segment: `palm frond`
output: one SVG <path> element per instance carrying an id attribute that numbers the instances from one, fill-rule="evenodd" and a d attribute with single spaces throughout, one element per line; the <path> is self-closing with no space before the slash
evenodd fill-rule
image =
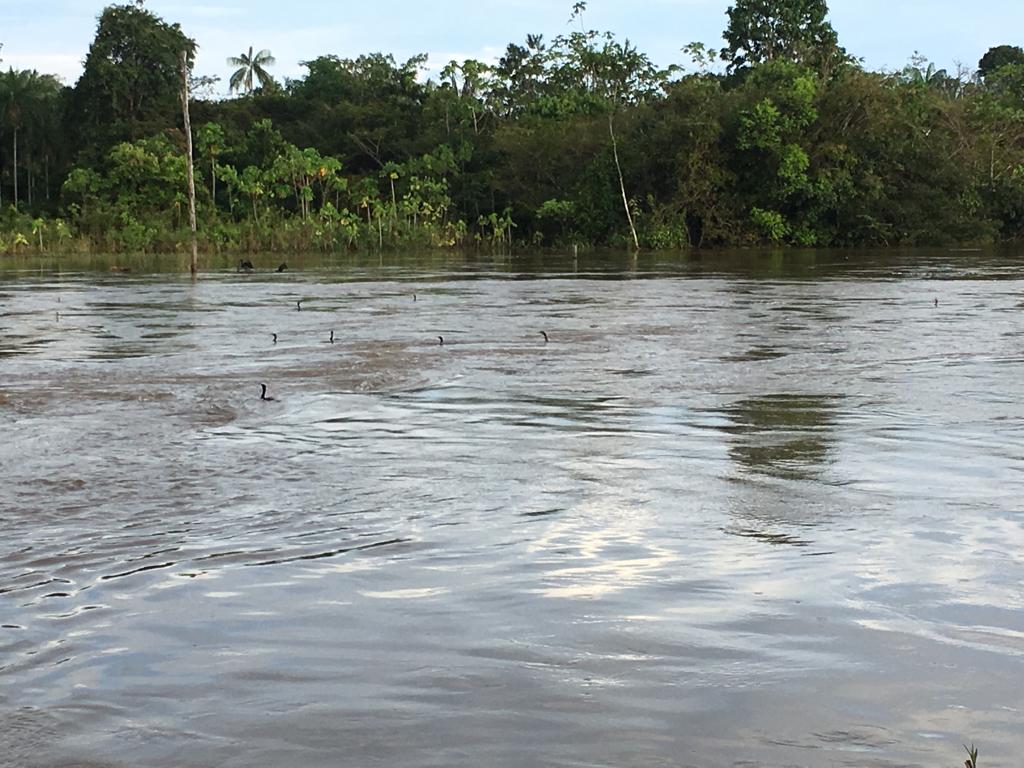
<path id="1" fill-rule="evenodd" d="M 262 88 L 266 88 L 269 86 L 274 84 L 275 82 L 272 76 L 260 67 L 254 67 L 254 72 Z"/>
<path id="2" fill-rule="evenodd" d="M 240 90 L 243 86 L 248 71 L 247 67 L 242 67 L 232 74 L 229 80 L 229 91 L 235 91 Z"/>

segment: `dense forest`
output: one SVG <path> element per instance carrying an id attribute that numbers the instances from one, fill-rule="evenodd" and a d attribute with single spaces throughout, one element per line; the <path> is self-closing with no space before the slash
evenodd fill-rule
<path id="1" fill-rule="evenodd" d="M 611 33 L 587 30 L 585 2 L 573 6 L 571 31 L 549 39 L 539 34 L 510 45 L 497 63 L 452 60 L 437 76 L 424 77 L 425 56 L 402 62 L 379 52 L 348 58 L 327 53 L 304 63 L 305 77 L 277 82 L 270 52 L 250 49 L 230 62 L 232 98 L 204 98 L 212 82 L 189 74 L 200 248 L 206 251 L 378 249 L 405 246 L 484 248 L 622 246 L 652 249 L 749 245 L 862 246 L 997 242 L 1024 237 L 1024 49 L 1009 45 L 994 46 L 971 71 L 947 72 L 916 56 L 899 72 L 868 72 L 830 26 L 826 0 L 737 0 L 727 13 L 722 51 L 694 43 L 683 49 L 691 64 L 661 69 L 629 42 Z M 186 157 L 181 91 L 197 47 L 184 31 L 135 3 L 104 8 L 79 81 L 69 88 L 52 76 L 27 70 L 0 72 L 0 253 L 24 250 L 175 251 L 188 241 Z"/>

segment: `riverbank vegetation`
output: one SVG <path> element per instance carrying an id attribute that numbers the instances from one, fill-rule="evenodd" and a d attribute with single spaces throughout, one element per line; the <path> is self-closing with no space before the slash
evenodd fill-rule
<path id="1" fill-rule="evenodd" d="M 885 246 L 1009 241 L 1024 237 L 1024 50 L 1007 44 L 993 47 L 971 71 L 946 72 L 916 55 L 901 72 L 868 72 L 828 22 L 825 0 L 738 0 L 727 13 L 724 50 L 686 45 L 687 66 L 663 68 L 613 33 L 586 30 L 585 3 L 576 3 L 572 31 L 549 39 L 539 34 L 509 45 L 498 62 L 451 61 L 435 77 L 424 76 L 425 56 L 402 62 L 380 52 L 347 57 L 327 52 L 304 62 L 305 76 L 276 82 L 270 50 L 244 53 L 225 68 L 237 99 L 192 98 L 200 250 L 205 251 L 370 250 L 400 247 L 518 247 L 625 246 L 651 249 L 756 245 Z M 196 45 L 183 30 L 134 3 L 104 9 L 80 79 L 71 87 L 37 71 L 0 71 L 0 251 L 177 251 L 188 242 L 185 141 L 181 121 L 179 57 L 192 58 Z M 203 94 L 211 79 L 193 77 L 192 94 Z"/>

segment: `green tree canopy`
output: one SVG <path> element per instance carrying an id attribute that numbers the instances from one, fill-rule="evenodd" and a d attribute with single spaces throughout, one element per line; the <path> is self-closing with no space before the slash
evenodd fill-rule
<path id="1" fill-rule="evenodd" d="M 520 114 L 530 105 L 534 103 L 546 91 L 546 64 L 548 57 L 547 48 L 542 35 L 531 35 L 527 35 L 526 46 L 510 43 L 495 69 L 496 79 L 493 89 L 493 96 L 502 114 L 509 116 Z"/>
<path id="2" fill-rule="evenodd" d="M 14 201 L 16 206 L 19 202 L 19 134 L 28 133 L 30 149 L 40 149 L 51 125 L 57 99 L 61 89 L 59 81 L 53 75 L 40 75 L 36 70 L 11 70 L 0 74 L 0 129 L 12 142 L 11 173 Z"/>
<path id="3" fill-rule="evenodd" d="M 427 89 L 416 78 L 426 59 L 425 55 L 415 56 L 400 64 L 390 55 L 375 53 L 348 59 L 327 55 L 302 63 L 310 72 L 303 80 L 289 84 L 289 95 L 297 97 L 301 110 L 302 133 L 300 143 L 313 143 L 330 153 L 348 155 L 346 165 L 353 170 L 369 171 L 378 169 L 391 159 L 405 159 L 420 152 L 416 144 L 424 129 L 420 122 Z"/>
<path id="4" fill-rule="evenodd" d="M 722 59 L 729 63 L 729 72 L 735 72 L 757 64 L 782 59 L 810 66 L 821 72 L 830 71 L 839 62 L 846 58 L 845 52 L 838 44 L 838 35 L 827 20 L 828 8 L 826 0 L 738 0 L 727 10 L 728 24 L 723 36 L 728 45 L 721 52 Z"/>
<path id="5" fill-rule="evenodd" d="M 177 123 L 180 81 L 180 54 L 185 51 L 190 69 L 195 51 L 195 42 L 183 33 L 178 24 L 169 24 L 138 5 L 110 5 L 100 14 L 97 32 L 86 58 L 82 75 L 74 87 L 69 120 L 81 148 L 87 148 L 94 161 L 118 141 L 151 135 Z"/>
<path id="6" fill-rule="evenodd" d="M 1024 64 L 1024 49 L 1018 46 L 1010 45 L 1000 45 L 989 49 L 979 62 L 978 69 L 979 76 L 984 79 L 990 74 L 1007 65 L 1017 65 Z"/>
<path id="7" fill-rule="evenodd" d="M 35 70 L 16 70 L 12 69 L 0 74 L 0 127 L 6 130 L 15 130 L 30 127 L 42 120 L 46 112 L 52 109 L 54 101 L 61 89 L 61 85 L 55 76 L 41 74 Z"/>

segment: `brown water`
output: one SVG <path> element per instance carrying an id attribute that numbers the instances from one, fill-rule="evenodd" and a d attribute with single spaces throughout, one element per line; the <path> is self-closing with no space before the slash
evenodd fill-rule
<path id="1" fill-rule="evenodd" d="M 286 274 L 210 272 L 193 286 L 163 260 L 138 260 L 130 275 L 25 260 L 0 262 L 0 762 L 5 766 L 777 766 L 957 766 L 964 742 L 979 744 L 984 766 L 1019 766 L 1024 734 L 1024 261 L 1013 254 L 937 253 L 617 257 L 473 259 L 296 260 Z M 267 382 L 273 402 L 260 401 L 258 382 Z"/>

